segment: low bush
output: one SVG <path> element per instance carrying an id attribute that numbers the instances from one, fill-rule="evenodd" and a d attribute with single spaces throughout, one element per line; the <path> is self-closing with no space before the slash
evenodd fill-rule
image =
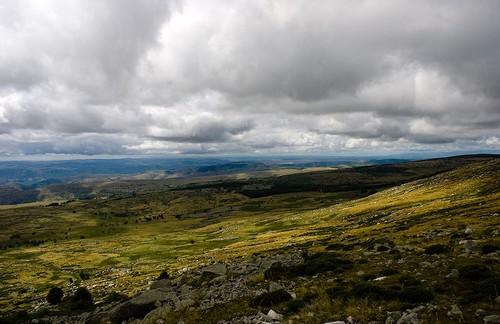
<path id="1" fill-rule="evenodd" d="M 459 268 L 459 277 L 464 280 L 475 281 L 479 281 L 484 280 L 490 278 L 494 275 L 490 268 L 482 264 L 471 264 Z"/>
<path id="2" fill-rule="evenodd" d="M 424 253 L 428 255 L 434 255 L 439 254 L 448 253 L 450 250 L 449 246 L 442 244 L 435 244 L 430 246 L 429 246 L 425 249 Z"/>
<path id="3" fill-rule="evenodd" d="M 352 289 L 353 296 L 361 298 L 369 298 L 383 300 L 389 300 L 398 297 L 398 292 L 391 289 L 384 288 L 367 282 L 357 283 Z"/>
<path id="4" fill-rule="evenodd" d="M 483 254 L 487 254 L 495 252 L 500 250 L 500 245 L 494 244 L 483 244 L 485 245 L 481 246 L 481 253 Z"/>
<path id="5" fill-rule="evenodd" d="M 399 298 L 402 302 L 413 303 L 425 303 L 430 301 L 433 299 L 433 295 L 432 291 L 424 287 L 418 286 L 414 286 L 412 287 L 408 287 L 403 289 L 399 294 Z"/>
<path id="6" fill-rule="evenodd" d="M 47 302 L 50 304 L 58 304 L 62 299 L 64 295 L 62 288 L 54 287 L 50 289 L 46 297 Z"/>
<path id="7" fill-rule="evenodd" d="M 71 298 L 70 303 L 71 308 L 75 310 L 82 310 L 90 308 L 94 305 L 92 296 L 90 292 L 84 287 L 79 287 Z"/>
<path id="8" fill-rule="evenodd" d="M 160 280 L 169 279 L 170 277 L 169 273 L 166 271 L 162 271 L 158 277 L 157 280 Z"/>
<path id="9" fill-rule="evenodd" d="M 267 292 L 257 296 L 250 303 L 250 307 L 272 307 L 287 301 L 292 300 L 292 296 L 284 289 L 280 289 L 272 292 Z"/>

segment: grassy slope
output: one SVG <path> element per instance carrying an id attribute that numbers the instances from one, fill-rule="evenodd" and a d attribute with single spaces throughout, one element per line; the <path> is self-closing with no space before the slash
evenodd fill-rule
<path id="1" fill-rule="evenodd" d="M 91 272 L 91 279 L 86 283 L 97 297 L 102 297 L 112 289 L 130 294 L 139 290 L 163 268 L 178 269 L 188 266 L 194 267 L 214 258 L 223 259 L 299 244 L 319 242 L 318 249 L 330 243 L 361 240 L 368 237 L 389 240 L 402 244 L 430 244 L 420 236 L 431 230 L 453 230 L 461 222 L 480 232 L 499 225 L 499 218 L 490 216 L 499 211 L 500 197 L 497 185 L 500 181 L 500 163 L 497 159 L 463 166 L 455 170 L 393 188 L 358 200 L 347 200 L 345 194 L 329 193 L 295 193 L 251 199 L 239 194 L 215 190 L 168 192 L 143 195 L 132 198 L 107 201 L 74 202 L 58 207 L 31 207 L 2 210 L 0 217 L 4 229 L 0 238 L 1 242 L 12 242 L 11 233 L 21 232 L 21 242 L 26 235 L 39 239 L 56 238 L 58 242 L 46 242 L 38 246 L 18 246 L 0 252 L 0 277 L 1 283 L 0 308 L 7 310 L 32 304 L 43 297 L 49 285 L 65 285 L 69 278 L 77 279 L 79 270 L 85 269 Z M 164 213 L 165 219 L 145 221 L 143 216 Z M 179 220 L 174 215 L 182 215 Z"/>

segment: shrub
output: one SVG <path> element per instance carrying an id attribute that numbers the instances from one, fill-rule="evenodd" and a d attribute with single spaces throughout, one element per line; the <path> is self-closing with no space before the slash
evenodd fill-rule
<path id="1" fill-rule="evenodd" d="M 314 275 L 320 273 L 329 271 L 342 272 L 348 269 L 352 268 L 353 264 L 351 261 L 337 258 L 335 254 L 331 253 L 319 253 L 306 257 L 303 264 L 298 266 L 294 267 L 295 272 L 299 275 Z"/>
<path id="2" fill-rule="evenodd" d="M 383 276 L 388 276 L 397 274 L 400 272 L 397 270 L 392 268 L 388 268 L 386 269 L 385 269 L 381 271 L 380 270 L 380 275 Z"/>
<path id="3" fill-rule="evenodd" d="M 340 299 L 344 300 L 348 298 L 351 294 L 349 292 L 346 288 L 347 287 L 340 286 L 337 286 L 326 289 L 326 291 L 325 291 L 327 294 L 331 299 Z"/>
<path id="4" fill-rule="evenodd" d="M 469 288 L 467 292 L 464 296 L 461 301 L 462 304 L 466 304 L 483 300 L 492 300 L 498 296 L 500 285 L 500 276 L 496 275 L 484 280 L 477 282 L 469 282 L 468 286 Z"/>
<path id="5" fill-rule="evenodd" d="M 451 250 L 450 249 L 447 245 L 441 244 L 436 244 L 429 246 L 425 249 L 424 253 L 428 255 L 432 255 L 439 254 L 447 253 Z"/>
<path id="6" fill-rule="evenodd" d="M 79 276 L 81 279 L 82 280 L 86 280 L 90 279 L 90 275 L 87 271 L 83 270 L 79 272 Z"/>
<path id="7" fill-rule="evenodd" d="M 267 292 L 257 296 L 250 303 L 250 307 L 272 307 L 287 301 L 292 300 L 292 296 L 284 289 L 280 289 L 272 292 Z"/>
<path id="8" fill-rule="evenodd" d="M 486 244 L 482 246 L 481 249 L 482 254 L 487 254 L 495 252 L 499 250 L 500 250 L 500 246 L 499 245 L 491 244 Z"/>
<path id="9" fill-rule="evenodd" d="M 383 245 L 380 245 L 378 246 L 376 251 L 379 252 L 384 252 L 389 250 L 391 249 L 387 246 Z"/>
<path id="10" fill-rule="evenodd" d="M 413 276 L 405 275 L 406 276 L 401 276 L 399 279 L 399 281 L 403 286 L 408 287 L 417 286 L 421 285 L 421 281 Z"/>
<path id="11" fill-rule="evenodd" d="M 428 302 L 433 299 L 433 295 L 431 291 L 428 289 L 424 287 L 416 286 L 412 286 L 414 287 L 409 287 L 405 288 L 401 291 L 399 295 L 399 299 L 404 302 L 411 303 L 423 303 Z"/>
<path id="12" fill-rule="evenodd" d="M 377 286 L 367 282 L 363 282 L 355 285 L 352 289 L 352 293 L 355 297 L 368 298 L 379 299 L 384 300 L 388 300 L 396 298 L 398 296 L 398 292 L 396 291 Z"/>
<path id="13" fill-rule="evenodd" d="M 58 304 L 62 299 L 64 294 L 62 289 L 57 287 L 54 287 L 50 289 L 46 297 L 47 302 L 50 304 Z"/>
<path id="14" fill-rule="evenodd" d="M 159 276 L 157 280 L 162 280 L 171 278 L 170 277 L 170 276 L 167 271 L 162 271 Z"/>
<path id="15" fill-rule="evenodd" d="M 84 287 L 79 287 L 75 292 L 70 301 L 71 307 L 71 308 L 76 310 L 83 309 L 87 309 L 93 306 L 93 299 L 91 293 Z"/>
<path id="16" fill-rule="evenodd" d="M 459 268 L 459 276 L 461 279 L 473 281 L 479 281 L 484 280 L 490 278 L 494 275 L 492 271 L 486 266 L 482 264 L 470 264 Z"/>

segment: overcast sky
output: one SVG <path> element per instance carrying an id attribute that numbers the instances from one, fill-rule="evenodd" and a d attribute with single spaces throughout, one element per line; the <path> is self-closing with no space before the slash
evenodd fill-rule
<path id="1" fill-rule="evenodd" d="M 400 152 L 420 150 L 500 150 L 500 1 L 385 1 L 328 0 L 238 1 L 80 0 L 1 0 L 0 5 L 0 156 L 43 154 L 134 154 L 187 153 Z"/>

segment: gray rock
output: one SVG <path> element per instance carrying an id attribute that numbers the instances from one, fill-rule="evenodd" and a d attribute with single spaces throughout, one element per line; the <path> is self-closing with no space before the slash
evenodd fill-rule
<path id="1" fill-rule="evenodd" d="M 210 283 L 212 285 L 218 285 L 224 283 L 225 280 L 226 282 L 227 277 L 224 275 L 220 275 L 222 276 L 219 276 L 211 280 Z"/>
<path id="2" fill-rule="evenodd" d="M 279 290 L 284 289 L 284 287 L 278 283 L 276 282 L 270 282 L 268 291 L 271 292 Z"/>
<path id="3" fill-rule="evenodd" d="M 459 273 L 458 269 L 452 269 L 450 273 L 446 276 L 446 278 L 451 279 L 455 279 L 459 277 Z"/>
<path id="4" fill-rule="evenodd" d="M 387 312 L 387 317 L 385 323 L 386 324 L 396 324 L 398 320 L 402 317 L 402 312 L 400 311 L 395 311 L 391 312 Z"/>
<path id="5" fill-rule="evenodd" d="M 500 323 L 500 315 L 490 315 L 483 318 L 483 322 L 486 324 L 493 323 Z"/>
<path id="6" fill-rule="evenodd" d="M 406 314 L 405 314 L 395 323 L 400 324 L 420 324 L 420 322 L 418 318 L 418 314 L 416 313 L 411 312 Z"/>
<path id="7" fill-rule="evenodd" d="M 201 269 L 202 273 L 204 272 L 214 274 L 218 276 L 226 275 L 227 271 L 227 268 L 225 264 L 221 263 L 216 263 L 218 264 L 214 264 L 206 266 Z"/>
<path id="8" fill-rule="evenodd" d="M 150 289 L 160 289 L 169 288 L 171 285 L 171 281 L 168 279 L 164 279 L 160 280 L 157 280 L 152 282 L 150 286 Z"/>
<path id="9" fill-rule="evenodd" d="M 483 309 L 477 309 L 475 312 L 475 316 L 478 317 L 482 317 L 486 315 L 486 311 Z"/>
<path id="10" fill-rule="evenodd" d="M 124 303 L 118 305 L 110 311 L 109 316 L 112 322 L 120 322 L 128 320 L 130 318 L 142 318 L 163 303 L 168 301 L 173 304 L 177 303 L 179 301 L 175 293 L 176 292 L 169 292 L 158 289 L 148 290 Z"/>

